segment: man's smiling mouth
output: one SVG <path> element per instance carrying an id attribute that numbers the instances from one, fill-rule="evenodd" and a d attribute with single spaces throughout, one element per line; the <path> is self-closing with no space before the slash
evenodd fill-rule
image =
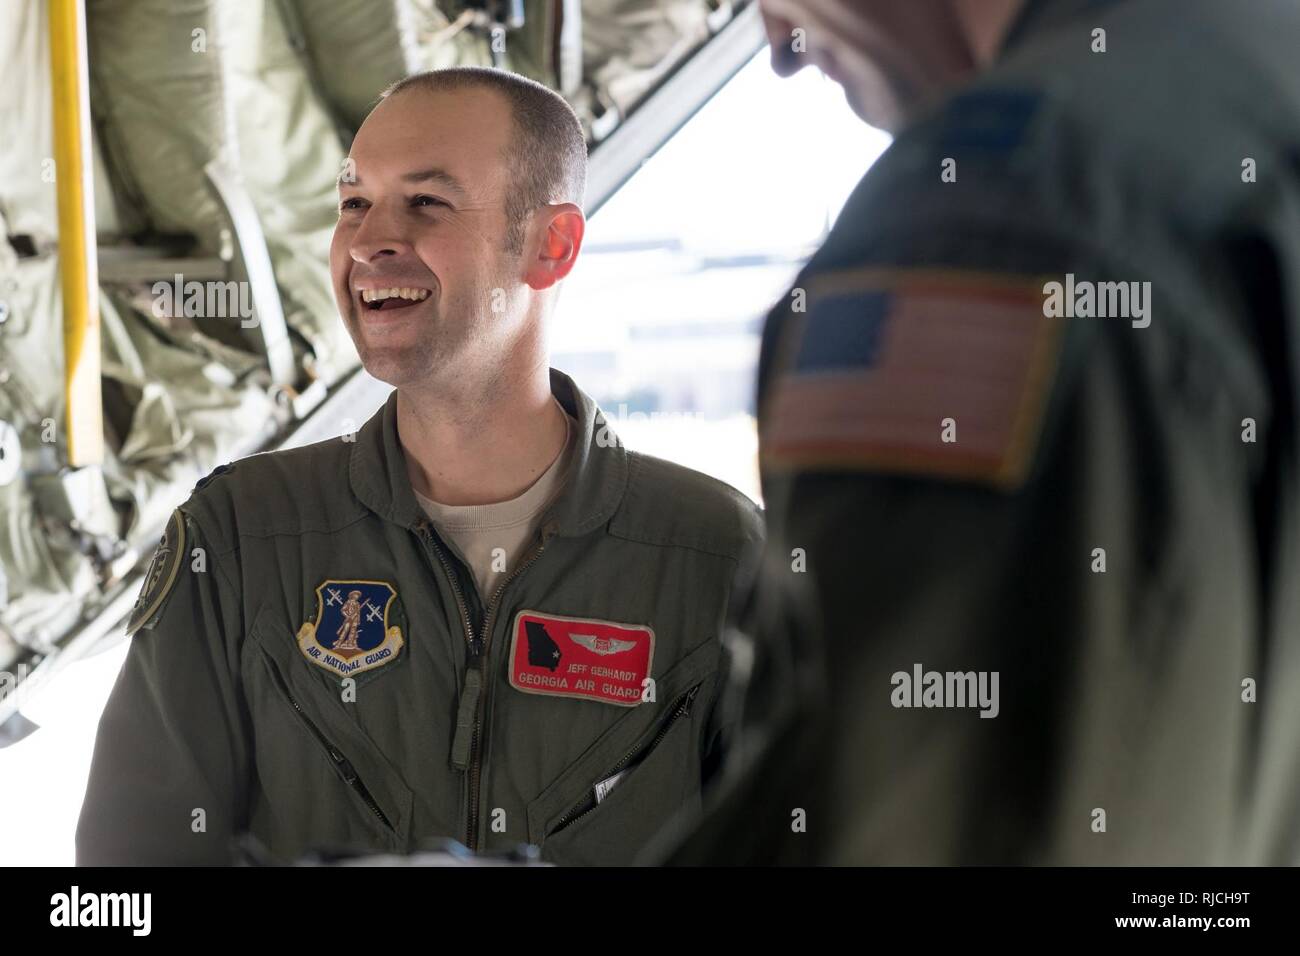
<path id="1" fill-rule="evenodd" d="M 431 294 L 430 290 L 422 288 L 404 287 L 361 290 L 360 297 L 364 306 L 371 311 L 399 309 L 409 307 L 428 298 Z"/>

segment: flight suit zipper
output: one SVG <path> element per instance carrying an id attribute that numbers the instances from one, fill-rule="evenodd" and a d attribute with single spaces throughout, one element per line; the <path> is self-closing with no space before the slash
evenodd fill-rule
<path id="1" fill-rule="evenodd" d="M 544 525 L 539 544 L 527 558 L 497 587 L 484 610 L 477 642 L 462 590 L 450 562 L 431 534 L 427 520 L 422 519 L 418 525 L 421 538 L 437 557 L 447 575 L 459 608 L 470 654 L 465 685 L 468 697 L 462 699 L 462 713 L 458 714 L 456 738 L 453 742 L 453 764 L 459 766 L 463 724 L 469 727 L 469 747 L 465 763 L 469 786 L 465 845 L 475 853 L 478 848 L 478 811 L 482 756 L 479 740 L 480 729 L 490 693 L 490 681 L 484 680 L 488 647 L 497 601 L 507 586 L 537 560 L 556 531 L 554 524 L 549 522 Z M 478 671 L 478 680 L 470 680 L 470 671 Z"/>
<path id="2" fill-rule="evenodd" d="M 366 805 L 381 823 L 389 830 L 395 832 L 395 828 L 382 811 L 352 765 L 338 748 L 331 743 L 307 715 L 287 686 L 280 674 L 272 668 L 273 677 L 279 685 L 281 690 L 303 723 L 326 751 L 345 781 L 361 798 Z"/>
<path id="3" fill-rule="evenodd" d="M 688 714 L 694 699 L 704 682 L 700 682 L 680 696 L 670 711 L 670 715 L 648 745 L 635 747 L 621 758 L 618 762 L 598 779 L 603 780 L 607 779 L 626 767 L 634 756 L 639 754 L 647 756 L 654 750 L 672 728 L 678 719 Z M 599 804 L 588 792 L 583 800 L 568 810 L 545 836 L 550 836 L 596 809 Z"/>

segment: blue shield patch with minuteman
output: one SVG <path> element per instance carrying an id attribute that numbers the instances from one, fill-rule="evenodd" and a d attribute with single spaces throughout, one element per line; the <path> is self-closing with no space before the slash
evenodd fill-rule
<path id="1" fill-rule="evenodd" d="M 397 594 L 391 584 L 381 581 L 328 579 L 316 588 L 317 612 L 314 621 L 304 622 L 297 635 L 300 651 L 312 662 L 344 677 L 383 666 L 396 660 L 403 644 L 401 628 L 389 622 L 389 613 Z"/>

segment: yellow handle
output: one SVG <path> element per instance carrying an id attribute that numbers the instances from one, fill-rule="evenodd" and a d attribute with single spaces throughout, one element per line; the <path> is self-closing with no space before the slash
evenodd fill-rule
<path id="1" fill-rule="evenodd" d="M 83 0 L 48 0 L 53 88 L 53 121 L 63 317 L 65 371 L 66 461 L 72 468 L 102 462 L 103 446 L 97 256 L 91 163 L 87 52 Z"/>

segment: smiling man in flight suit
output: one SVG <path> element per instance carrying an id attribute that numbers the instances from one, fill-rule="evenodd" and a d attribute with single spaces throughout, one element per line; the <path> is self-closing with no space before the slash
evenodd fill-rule
<path id="1" fill-rule="evenodd" d="M 715 758 L 719 633 L 733 575 L 757 553 L 762 521 L 750 500 L 717 480 L 623 449 L 591 400 L 546 361 L 546 323 L 582 243 L 586 151 L 578 121 L 564 101 L 541 85 L 497 71 L 463 68 L 410 77 L 388 92 L 359 130 L 340 184 L 340 211 L 331 256 L 336 299 L 367 371 L 396 388 L 383 408 L 354 435 L 241 460 L 206 478 L 172 516 L 130 621 L 133 645 L 102 719 L 77 837 L 78 863 L 222 863 L 231 860 L 231 838 L 248 831 L 279 861 L 319 846 L 403 853 L 441 837 L 481 851 L 540 844 L 543 859 L 563 863 L 628 862 L 670 813 L 693 804 Z"/>

